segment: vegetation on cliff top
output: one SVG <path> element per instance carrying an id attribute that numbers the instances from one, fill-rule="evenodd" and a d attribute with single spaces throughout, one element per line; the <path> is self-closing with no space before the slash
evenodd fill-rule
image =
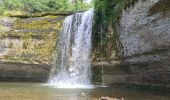
<path id="1" fill-rule="evenodd" d="M 52 13 L 61 12 L 77 11 L 84 10 L 88 9 L 91 5 L 90 3 L 86 3 L 81 0 L 71 0 L 73 1 L 67 0 L 2 0 L 2 3 L 0 3 L 0 14 L 7 15 L 5 16 L 14 15 L 20 15 L 29 14 L 46 13 L 50 13 L 48 12 Z"/>
<path id="2" fill-rule="evenodd" d="M 96 21 L 100 20 L 104 25 L 108 24 L 115 23 L 121 14 L 123 9 L 125 9 L 129 6 L 133 5 L 137 0 L 95 0 L 95 4 L 94 2 L 95 8 L 95 16 L 96 14 L 95 18 L 96 20 L 94 21 Z"/>

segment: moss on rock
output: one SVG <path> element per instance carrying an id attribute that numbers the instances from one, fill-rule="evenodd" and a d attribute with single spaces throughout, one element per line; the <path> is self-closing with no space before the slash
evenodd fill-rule
<path id="1" fill-rule="evenodd" d="M 116 31 L 115 29 L 115 25 L 118 21 L 119 18 L 121 14 L 123 9 L 125 9 L 129 6 L 133 5 L 137 0 L 95 0 L 95 7 L 94 16 L 93 33 L 93 60 L 97 61 L 110 60 L 117 59 L 119 56 L 118 51 L 119 47 L 118 47 L 119 42 L 117 39 Z"/>
<path id="2" fill-rule="evenodd" d="M 1 37 L 1 41 L 0 46 L 1 44 L 4 45 L 5 43 L 4 53 L 3 55 L 3 51 L 1 57 L 2 59 L 0 60 L 3 60 L 15 62 L 34 63 L 45 63 L 49 64 L 52 58 L 52 54 L 55 48 L 56 44 L 57 34 L 60 30 L 61 28 L 61 24 L 64 17 L 62 16 L 45 16 L 47 17 L 30 18 L 22 19 L 18 19 L 14 20 L 11 24 L 10 30 L 8 31 L 4 31 L 0 32 Z"/>

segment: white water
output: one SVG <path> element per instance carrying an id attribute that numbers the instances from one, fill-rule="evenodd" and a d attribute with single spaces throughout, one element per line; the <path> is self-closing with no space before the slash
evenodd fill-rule
<path id="1" fill-rule="evenodd" d="M 57 51 L 54 64 L 53 69 L 51 73 L 51 77 L 49 83 L 58 86 L 56 87 L 69 88 L 83 88 L 89 85 L 90 85 L 90 80 L 91 74 L 90 76 L 91 70 L 90 63 L 91 43 L 92 24 L 93 16 L 93 9 L 91 9 L 83 13 L 79 13 L 66 17 L 63 23 L 63 27 L 59 38 L 59 43 L 57 47 Z"/>

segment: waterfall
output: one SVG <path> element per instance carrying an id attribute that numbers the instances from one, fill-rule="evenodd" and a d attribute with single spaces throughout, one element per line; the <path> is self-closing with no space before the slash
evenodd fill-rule
<path id="1" fill-rule="evenodd" d="M 92 24 L 93 16 L 93 9 L 91 9 L 83 13 L 77 13 L 73 15 L 66 17 L 63 23 L 63 25 L 59 38 L 58 45 L 56 49 L 57 52 L 55 56 L 55 60 L 53 65 L 53 69 L 51 73 L 51 77 L 50 78 L 49 83 L 52 84 L 59 86 L 68 87 L 72 87 L 85 86 L 90 85 L 90 80 L 91 74 L 90 76 L 91 70 L 90 63 L 91 43 Z"/>

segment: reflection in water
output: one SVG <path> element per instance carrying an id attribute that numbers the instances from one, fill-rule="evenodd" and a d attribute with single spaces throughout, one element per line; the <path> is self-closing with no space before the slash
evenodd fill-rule
<path id="1" fill-rule="evenodd" d="M 56 88 L 53 86 L 44 85 L 40 84 L 22 83 L 0 83 L 0 100 L 99 100 L 99 98 L 104 97 L 120 98 L 124 97 L 124 100 L 170 100 L 170 93 L 168 92 L 164 92 L 147 90 L 141 89 L 143 90 L 135 89 L 130 89 L 111 87 L 103 87 L 95 86 L 95 88 L 87 89 L 62 89 Z"/>

